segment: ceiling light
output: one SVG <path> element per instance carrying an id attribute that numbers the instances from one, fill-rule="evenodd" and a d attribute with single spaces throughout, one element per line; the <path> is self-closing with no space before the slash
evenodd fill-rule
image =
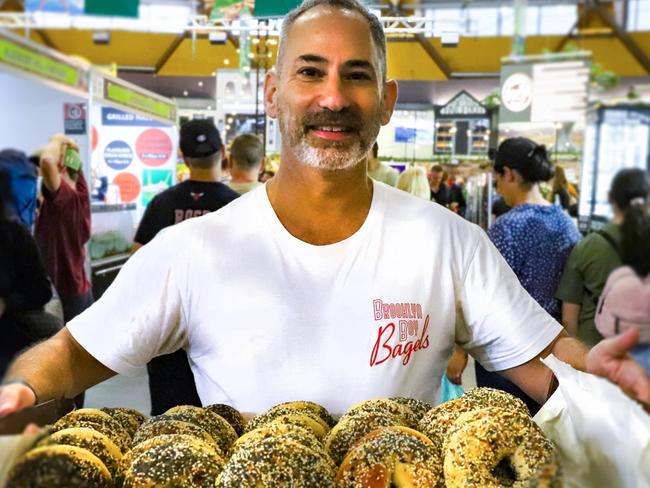
<path id="1" fill-rule="evenodd" d="M 183 91 L 183 96 L 188 96 L 188 91 L 186 90 Z"/>
<path id="2" fill-rule="evenodd" d="M 212 106 L 207 106 L 207 110 L 210 110 L 208 111 L 212 110 Z"/>
<path id="3" fill-rule="evenodd" d="M 203 87 L 203 81 L 198 81 L 198 83 L 197 83 L 199 87 Z"/>
<path id="4" fill-rule="evenodd" d="M 208 37 L 210 44 L 215 45 L 222 45 L 226 44 L 227 36 L 228 35 L 224 32 L 220 31 L 213 31 L 208 34 Z"/>
<path id="5" fill-rule="evenodd" d="M 106 31 L 97 31 L 92 33 L 92 39 L 94 44 L 106 45 L 110 43 L 111 37 L 110 32 Z"/>
<path id="6" fill-rule="evenodd" d="M 230 60 L 226 58 L 223 62 L 224 62 L 224 65 L 228 65 L 230 64 Z"/>

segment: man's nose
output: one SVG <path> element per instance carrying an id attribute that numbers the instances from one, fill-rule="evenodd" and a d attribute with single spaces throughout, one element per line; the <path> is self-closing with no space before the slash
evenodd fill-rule
<path id="1" fill-rule="evenodd" d="M 325 109 L 336 112 L 348 107 L 350 103 L 346 91 L 344 84 L 339 76 L 328 76 L 322 87 L 322 92 L 319 101 L 319 107 Z"/>

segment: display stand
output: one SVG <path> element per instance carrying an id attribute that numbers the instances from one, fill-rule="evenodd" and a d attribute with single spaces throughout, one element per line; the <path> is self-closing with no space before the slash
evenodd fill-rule
<path id="1" fill-rule="evenodd" d="M 444 155 L 480 155 L 487 154 L 490 131 L 490 116 L 487 109 L 479 101 L 466 91 L 464 90 L 455 95 L 445 106 L 436 107 L 436 124 L 434 153 Z"/>

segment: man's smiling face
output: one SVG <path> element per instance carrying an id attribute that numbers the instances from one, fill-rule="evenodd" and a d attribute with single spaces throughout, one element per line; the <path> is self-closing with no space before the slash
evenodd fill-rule
<path id="1" fill-rule="evenodd" d="M 381 125 L 388 122 L 396 98 L 396 87 L 383 83 L 379 57 L 373 41 L 367 21 L 358 13 L 326 7 L 316 7 L 301 15 L 293 24 L 284 40 L 283 55 L 277 72 L 267 79 L 267 109 L 270 116 L 278 117 L 283 141 L 283 149 L 291 152 L 294 158 L 308 166 L 328 170 L 339 170 L 351 167 L 365 160 L 368 152 L 375 140 Z"/>

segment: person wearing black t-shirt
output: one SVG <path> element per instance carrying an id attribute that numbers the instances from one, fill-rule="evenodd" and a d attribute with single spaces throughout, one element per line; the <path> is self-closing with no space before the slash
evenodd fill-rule
<path id="1" fill-rule="evenodd" d="M 219 181 L 221 175 L 222 143 L 218 130 L 210 120 L 192 120 L 183 125 L 180 130 L 180 148 L 190 172 L 190 178 L 160 193 L 150 202 L 140 223 L 134 239 L 133 253 L 153 239 L 158 232 L 164 228 L 188 219 L 201 216 L 219 209 L 238 197 L 238 193 Z M 174 353 L 155 358 L 147 365 L 152 406 L 152 415 L 158 415 L 176 405 L 190 405 L 201 406 L 191 370 L 189 366 L 186 352 L 182 348 Z"/>
<path id="2" fill-rule="evenodd" d="M 444 170 L 442 166 L 438 165 L 434 165 L 429 175 L 429 181 L 431 192 L 431 200 L 443 206 L 447 206 L 450 202 L 450 190 L 443 180 L 443 176 Z"/>

